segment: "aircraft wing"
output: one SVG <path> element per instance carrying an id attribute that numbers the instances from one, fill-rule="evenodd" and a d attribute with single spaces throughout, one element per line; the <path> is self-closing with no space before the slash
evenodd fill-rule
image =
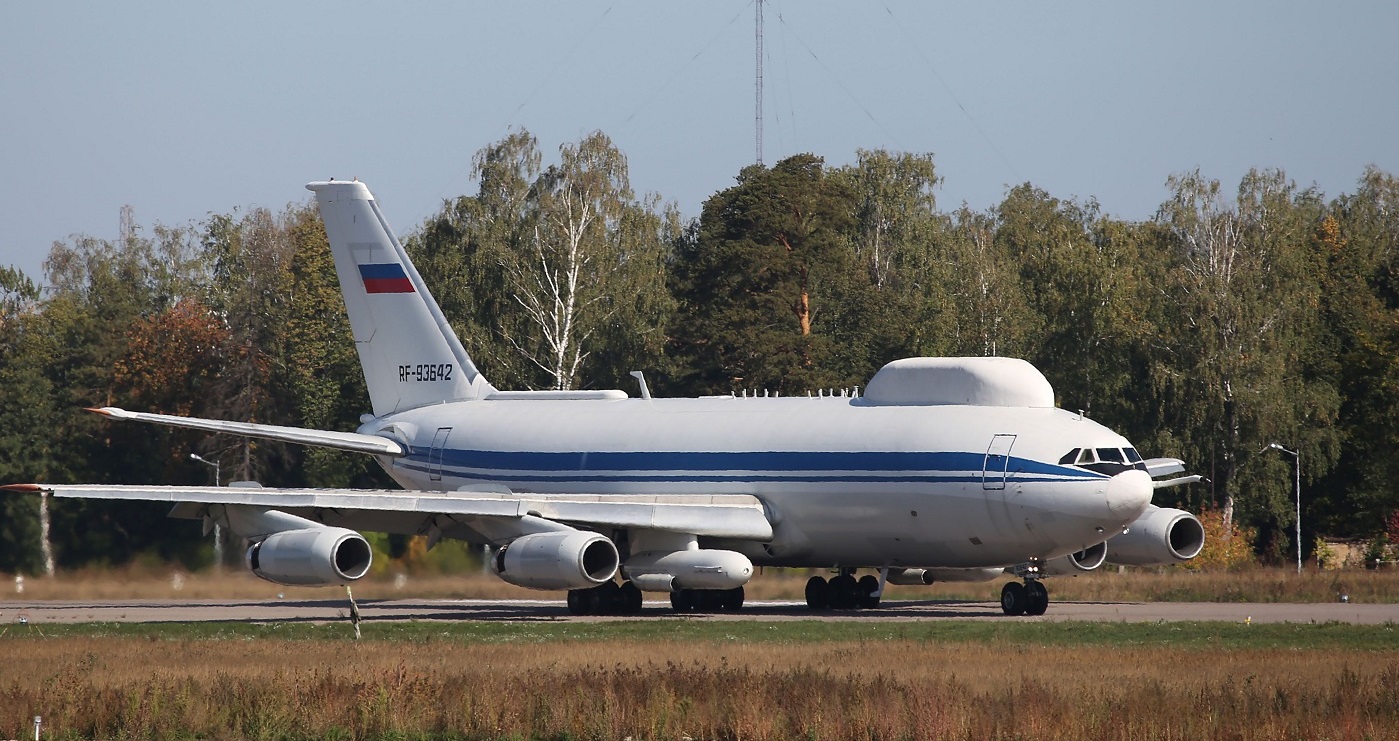
<path id="1" fill-rule="evenodd" d="M 684 496 L 525 494 L 505 490 L 442 492 L 435 491 L 152 486 L 21 484 L 0 487 L 11 492 L 49 492 L 54 497 L 172 502 L 172 517 L 198 519 L 207 515 L 210 505 L 242 505 L 277 509 L 327 524 L 381 532 L 425 534 L 435 528 L 454 536 L 450 530 L 455 525 L 464 525 L 468 532 L 497 534 L 465 539 L 492 541 L 511 538 L 512 524 L 528 518 L 595 528 L 638 528 L 688 533 L 702 536 L 764 541 L 774 536 L 760 500 L 748 495 L 688 495 Z"/>
<path id="2" fill-rule="evenodd" d="M 199 430 L 209 432 L 231 434 L 363 453 L 402 456 L 407 452 L 398 442 L 381 437 L 350 432 L 342 432 L 187 417 L 141 412 L 134 412 L 114 407 L 87 408 L 86 410 L 113 419 L 138 421 Z"/>

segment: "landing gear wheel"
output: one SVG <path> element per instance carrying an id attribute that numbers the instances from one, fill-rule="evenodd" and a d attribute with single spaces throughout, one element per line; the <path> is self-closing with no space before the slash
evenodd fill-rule
<path id="1" fill-rule="evenodd" d="M 1001 594 L 1001 604 L 1004 614 L 1011 616 L 1019 616 L 1025 614 L 1028 604 L 1028 595 L 1026 587 L 1018 582 L 1008 582 L 1003 587 Z"/>
<path id="2" fill-rule="evenodd" d="M 1044 615 L 1049 604 L 1049 595 L 1046 587 L 1038 581 L 1030 581 L 1025 584 L 1025 590 L 1027 594 L 1027 600 L 1025 614 L 1032 616 Z"/>
<path id="3" fill-rule="evenodd" d="M 685 613 L 695 611 L 696 605 L 695 594 L 693 590 L 685 589 L 675 591 L 671 592 L 670 597 L 672 608 L 677 612 Z"/>
<path id="4" fill-rule="evenodd" d="M 728 612 L 736 612 L 741 609 L 744 601 L 744 587 L 741 586 L 720 592 L 721 597 L 720 604 L 721 609 Z"/>
<path id="5" fill-rule="evenodd" d="M 830 607 L 831 597 L 829 585 L 826 579 L 820 576 L 812 576 L 808 581 L 805 588 L 805 598 L 808 607 L 813 610 L 822 610 Z"/>
<path id="6" fill-rule="evenodd" d="M 852 574 L 842 574 L 831 580 L 829 585 L 831 593 L 830 606 L 834 609 L 842 610 L 855 608 L 858 600 L 858 583 Z"/>
<path id="7" fill-rule="evenodd" d="M 643 597 L 641 590 L 631 581 L 626 581 L 621 587 L 619 592 L 620 602 L 622 606 L 621 612 L 624 614 L 637 614 L 642 611 Z"/>
<path id="8" fill-rule="evenodd" d="M 726 590 L 708 589 L 693 590 L 696 592 L 696 608 L 702 612 L 709 613 L 717 612 L 723 609 L 723 604 Z"/>
<path id="9" fill-rule="evenodd" d="M 858 597 L 857 606 L 862 609 L 871 609 L 877 607 L 880 601 L 880 596 L 876 596 L 876 593 L 879 589 L 879 578 L 868 574 L 861 577 L 858 581 L 857 595 Z"/>
<path id="10" fill-rule="evenodd" d="M 595 611 L 602 615 L 610 615 L 619 614 L 622 610 L 621 588 L 614 580 L 598 585 L 593 591 Z"/>
<path id="11" fill-rule="evenodd" d="M 586 590 L 578 589 L 573 589 L 568 591 L 567 596 L 567 605 L 568 611 L 571 615 L 580 616 L 590 614 L 591 599 Z"/>

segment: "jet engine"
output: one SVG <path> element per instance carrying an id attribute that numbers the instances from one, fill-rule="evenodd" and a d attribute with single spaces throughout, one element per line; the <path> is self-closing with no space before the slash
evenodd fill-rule
<path id="1" fill-rule="evenodd" d="M 1139 566 L 1166 565 L 1191 560 L 1203 549 L 1205 536 L 1203 526 L 1195 516 L 1182 510 L 1150 506 L 1142 516 L 1128 526 L 1127 532 L 1111 538 L 1107 561 L 1114 564 Z"/>
<path id="2" fill-rule="evenodd" d="M 1048 560 L 1042 565 L 1040 573 L 1045 576 L 1056 576 L 1075 575 L 1088 572 L 1098 568 L 1106 561 L 1108 553 L 1107 543 L 1103 542 L 1074 553 Z"/>
<path id="3" fill-rule="evenodd" d="M 694 549 L 674 551 L 652 551 L 635 554 L 629 557 L 624 568 L 627 577 L 643 591 L 663 591 L 674 592 L 685 589 L 724 590 L 744 586 L 754 574 L 752 562 L 744 555 L 735 551 L 712 549 Z"/>
<path id="4" fill-rule="evenodd" d="M 364 576 L 369 570 L 372 559 L 372 551 L 367 541 L 357 532 L 343 528 L 317 527 L 274 533 L 250 546 L 245 557 L 246 567 L 258 577 L 275 583 L 296 586 L 319 586 L 347 584 Z"/>
<path id="5" fill-rule="evenodd" d="M 614 543 L 598 533 L 576 530 L 529 534 L 517 538 L 499 549 L 491 561 L 492 570 L 503 580 L 514 585 L 537 589 L 576 589 L 593 587 L 611 581 L 618 570 L 620 558 Z"/>

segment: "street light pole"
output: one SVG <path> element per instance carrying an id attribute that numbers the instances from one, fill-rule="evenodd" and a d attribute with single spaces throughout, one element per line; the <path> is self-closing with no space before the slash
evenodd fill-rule
<path id="1" fill-rule="evenodd" d="M 1300 456 L 1299 451 L 1290 450 L 1279 444 L 1275 442 L 1269 444 L 1269 448 L 1275 449 L 1294 457 L 1295 476 L 1294 480 L 1296 503 L 1296 532 L 1297 554 L 1297 571 L 1300 576 L 1302 572 L 1302 548 L 1300 514 Z"/>
<path id="2" fill-rule="evenodd" d="M 216 569 L 221 569 L 223 562 L 223 548 L 220 525 L 215 522 L 214 531 L 214 556 Z M 190 453 L 189 457 L 193 460 L 214 468 L 216 487 L 221 486 L 221 467 L 219 462 L 215 461 L 210 461 L 202 457 L 195 453 Z"/>
<path id="3" fill-rule="evenodd" d="M 190 453 L 189 458 L 214 468 L 215 474 L 215 486 L 221 486 L 221 469 L 220 464 L 216 461 L 210 461 L 195 453 Z"/>

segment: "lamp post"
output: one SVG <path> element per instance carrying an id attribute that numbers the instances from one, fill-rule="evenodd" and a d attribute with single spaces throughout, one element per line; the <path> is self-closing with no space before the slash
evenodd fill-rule
<path id="1" fill-rule="evenodd" d="M 191 459 L 209 466 L 213 467 L 215 472 L 215 486 L 221 486 L 221 468 L 219 463 L 215 461 L 210 461 L 195 453 L 189 453 L 190 460 Z"/>
<path id="2" fill-rule="evenodd" d="M 1274 441 L 1267 447 L 1277 450 L 1294 457 L 1296 510 L 1297 569 L 1299 576 L 1302 571 L 1302 549 L 1300 515 L 1300 455 L 1298 451 L 1290 450 Z"/>
<path id="3" fill-rule="evenodd" d="M 214 554 L 216 570 L 220 568 L 223 564 L 223 547 L 221 533 L 221 527 L 215 522 L 214 531 Z M 190 453 L 189 457 L 193 460 L 214 468 L 216 487 L 221 486 L 221 465 L 216 461 L 210 461 L 195 453 Z"/>

